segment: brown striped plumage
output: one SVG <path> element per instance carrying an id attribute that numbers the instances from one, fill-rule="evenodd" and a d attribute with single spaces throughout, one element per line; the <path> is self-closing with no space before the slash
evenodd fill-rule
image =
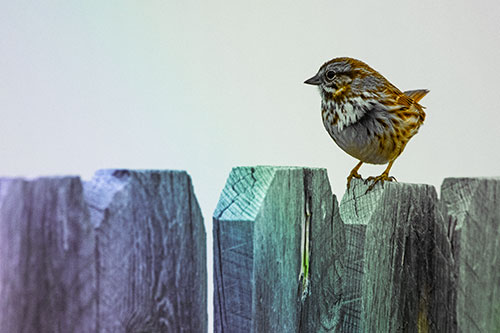
<path id="1" fill-rule="evenodd" d="M 425 119 L 425 113 L 422 106 L 418 103 L 429 91 L 424 89 L 402 92 L 381 75 L 366 64 L 358 60 L 344 57 L 334 59 L 322 65 L 317 74 L 304 83 L 318 85 L 322 101 L 322 117 L 325 128 L 339 147 L 352 156 L 360 160 L 348 177 L 347 188 L 352 178 L 361 178 L 358 171 L 362 163 L 381 164 L 388 164 L 387 168 L 380 176 L 367 178 L 374 181 L 369 188 L 370 189 L 378 182 L 395 179 L 389 176 L 389 171 L 396 158 L 401 154 L 409 140 L 415 135 Z"/>

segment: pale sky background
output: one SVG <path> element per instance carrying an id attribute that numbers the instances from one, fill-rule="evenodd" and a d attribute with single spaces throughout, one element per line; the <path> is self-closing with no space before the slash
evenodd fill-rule
<path id="1" fill-rule="evenodd" d="M 0 176 L 23 176 L 79 174 L 89 178 L 98 168 L 186 169 L 192 177 L 196 194 L 205 217 L 209 247 L 211 243 L 211 216 L 231 167 L 246 165 L 295 165 L 327 168 L 334 192 L 341 197 L 345 189 L 346 177 L 357 162 L 337 147 L 323 128 L 320 113 L 320 98 L 316 88 L 302 84 L 304 80 L 314 75 L 323 62 L 338 56 L 349 56 L 365 61 L 402 90 L 427 88 L 432 91 L 420 102 L 428 108 L 426 122 L 394 165 L 391 173 L 401 182 L 429 183 L 439 187 L 444 177 L 455 176 L 500 176 L 500 108 L 497 104 L 500 78 L 500 1 L 333 1 L 189 1 L 46 1 L 0 0 Z M 363 176 L 380 174 L 386 166 L 363 166 L 360 171 Z M 210 268 L 209 297 L 212 292 Z"/>

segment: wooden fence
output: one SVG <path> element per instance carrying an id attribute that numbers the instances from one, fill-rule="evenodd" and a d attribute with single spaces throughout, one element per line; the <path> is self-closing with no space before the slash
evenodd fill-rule
<path id="1" fill-rule="evenodd" d="M 7 332 L 324 332 L 494 332 L 500 329 L 500 179 L 452 178 L 444 180 L 439 200 L 434 186 L 388 182 L 367 193 L 367 186 L 356 179 L 339 204 L 336 196 L 332 194 L 325 170 L 293 167 L 240 167 L 232 169 L 213 216 L 214 327 L 207 328 L 207 302 L 206 237 L 202 218 L 189 177 L 186 172 L 114 170 L 99 171 L 91 182 L 83 182 L 77 177 L 0 180 L 0 332 Z"/>
<path id="2" fill-rule="evenodd" d="M 62 332 L 207 332 L 206 290 L 207 286 L 206 259 L 206 237 L 202 217 L 192 189 L 191 180 L 185 172 L 112 170 L 98 172 L 91 182 L 82 182 L 78 177 L 42 178 L 30 181 L 19 179 L 2 179 L 0 183 L 0 332 Z"/>

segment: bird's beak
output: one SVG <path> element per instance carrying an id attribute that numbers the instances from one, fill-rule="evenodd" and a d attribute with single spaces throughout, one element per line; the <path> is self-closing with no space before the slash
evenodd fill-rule
<path id="1" fill-rule="evenodd" d="M 316 85 L 320 85 L 321 82 L 318 74 L 316 74 L 316 75 L 312 77 L 305 81 L 304 82 L 305 84 Z"/>

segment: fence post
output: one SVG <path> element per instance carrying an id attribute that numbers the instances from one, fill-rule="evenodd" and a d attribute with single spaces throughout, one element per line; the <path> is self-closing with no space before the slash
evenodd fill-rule
<path id="1" fill-rule="evenodd" d="M 9 332 L 119 332 L 207 331 L 205 233 L 200 210 L 192 190 L 190 177 L 185 172 L 160 171 L 105 170 L 97 172 L 93 180 L 83 183 L 77 177 L 45 178 L 30 181 L 19 179 L 0 179 L 0 253 L 2 263 L 0 267 L 0 327 Z"/>
<path id="2" fill-rule="evenodd" d="M 453 297 L 453 282 L 450 277 L 453 262 L 444 224 L 437 203 L 437 195 L 434 187 L 428 185 L 397 183 L 386 183 L 366 193 L 367 187 L 362 181 L 354 180 L 350 191 L 345 194 L 340 206 L 340 214 L 345 225 L 346 253 L 344 257 L 345 273 L 343 277 L 343 291 L 349 297 L 345 299 L 341 309 L 344 325 L 342 331 L 391 332 L 403 331 L 416 332 L 426 332 L 430 331 L 445 332 L 453 331 L 454 311 L 448 304 Z"/>
<path id="3" fill-rule="evenodd" d="M 241 167 L 232 169 L 214 214 L 214 325 L 215 332 L 317 332 L 334 329 L 338 322 L 336 315 L 340 292 L 338 259 L 334 251 L 337 228 L 334 223 L 339 223 L 336 201 L 331 192 L 326 170 L 288 167 Z"/>
<path id="4" fill-rule="evenodd" d="M 3 332 L 95 332 L 96 297 L 95 290 L 95 270 L 92 265 L 94 257 L 94 234 L 84 202 L 82 185 L 78 177 L 63 177 L 61 178 L 42 178 L 30 181 L 19 179 L 0 179 L 0 327 Z"/>
<path id="5" fill-rule="evenodd" d="M 500 328 L 500 178 L 446 178 L 443 183 L 441 190 L 441 196 L 449 228 L 455 262 L 455 272 L 457 279 L 456 308 L 458 331 L 463 332 L 497 332 Z"/>

